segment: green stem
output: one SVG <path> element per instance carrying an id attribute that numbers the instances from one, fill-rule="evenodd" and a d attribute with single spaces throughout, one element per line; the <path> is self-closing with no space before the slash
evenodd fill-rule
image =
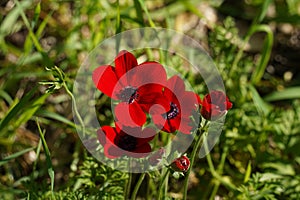
<path id="1" fill-rule="evenodd" d="M 129 199 L 130 195 L 131 186 L 132 178 L 132 173 L 129 173 L 128 181 L 126 182 L 124 194 L 124 199 L 127 199 L 125 200 Z"/>
<path id="2" fill-rule="evenodd" d="M 226 156 L 227 156 L 228 148 L 227 144 L 225 144 L 224 150 L 222 154 L 220 163 L 218 167 L 217 168 L 217 173 L 221 175 L 222 175 L 225 162 Z M 214 199 L 218 190 L 220 185 L 220 181 L 216 180 L 218 181 L 214 182 L 214 187 L 212 191 L 211 195 L 209 199 Z"/>
<path id="3" fill-rule="evenodd" d="M 122 29 L 120 17 L 120 11 L 119 0 L 117 0 L 117 9 L 116 24 L 116 35 L 120 33 Z M 121 38 L 119 34 L 116 38 L 116 54 L 118 54 L 120 49 L 120 42 Z"/>
<path id="4" fill-rule="evenodd" d="M 65 82 L 63 82 L 63 86 L 65 89 L 67 93 L 71 98 L 73 107 L 73 109 L 77 118 L 78 119 L 82 129 L 83 135 L 84 137 L 85 135 L 85 126 L 83 121 L 78 111 L 75 98 L 73 94 L 68 88 Z"/>
<path id="5" fill-rule="evenodd" d="M 198 138 L 194 147 L 192 151 L 191 157 L 190 160 L 190 165 L 189 169 L 186 174 L 185 177 L 186 175 L 184 182 L 184 186 L 183 199 L 185 200 L 187 198 L 188 182 L 190 173 L 192 169 L 192 165 L 193 166 L 196 154 L 201 142 L 203 139 L 203 135 L 201 135 L 202 131 L 202 127 L 201 129 L 197 131 Z"/>
<path id="6" fill-rule="evenodd" d="M 138 0 L 140 4 L 140 5 L 144 11 L 147 17 L 151 28 L 155 28 L 156 27 L 155 24 L 151 18 L 151 17 L 146 6 L 147 5 L 145 5 L 143 0 Z"/>
<path id="7" fill-rule="evenodd" d="M 140 187 L 140 186 L 144 179 L 145 175 L 145 173 L 142 173 L 139 178 L 137 183 L 133 191 L 131 198 L 131 200 L 135 200 L 136 198 L 136 196 Z"/>
<path id="8" fill-rule="evenodd" d="M 242 57 L 244 49 L 249 40 L 254 32 L 256 32 L 255 30 L 258 25 L 258 23 L 260 23 L 266 15 L 267 9 L 269 5 L 272 1 L 273 0 L 266 0 L 261 8 L 261 10 L 257 16 L 253 21 L 243 41 L 242 45 L 237 54 L 233 62 L 231 69 L 229 73 L 229 77 L 231 77 L 236 70 L 237 68 L 237 63 L 239 62 Z"/>
<path id="9" fill-rule="evenodd" d="M 167 170 L 164 174 L 162 180 L 161 178 L 160 184 L 158 188 L 158 193 L 157 200 L 160 200 L 161 198 L 162 188 L 167 176 L 168 176 L 169 172 L 169 171 L 168 167 Z"/>
<path id="10" fill-rule="evenodd" d="M 257 32 L 261 31 L 266 33 L 266 37 L 264 43 L 262 51 L 261 56 L 257 65 L 251 77 L 251 81 L 253 84 L 257 84 L 261 79 L 263 76 L 268 63 L 271 55 L 273 43 L 273 32 L 271 28 L 267 25 L 259 25 L 257 26 L 256 26 L 254 31 Z"/>
<path id="11" fill-rule="evenodd" d="M 219 181 L 225 186 L 231 189 L 232 190 L 236 190 L 236 187 L 231 183 L 224 180 L 223 177 L 218 174 L 215 169 L 210 155 L 209 152 L 206 156 L 207 160 L 211 173 L 215 179 L 216 178 Z M 205 152 L 208 152 L 207 142 L 205 136 L 206 138 L 205 134 L 203 134 L 204 136 L 204 141 L 203 139 Z"/>
<path id="12" fill-rule="evenodd" d="M 219 188 L 220 184 L 220 183 L 218 180 L 215 184 L 210 197 L 209 200 L 214 200 L 217 192 Z"/>
<path id="13" fill-rule="evenodd" d="M 164 199 L 167 195 L 168 189 L 169 178 L 169 174 L 168 172 L 164 181 L 164 197 L 163 195 Z"/>

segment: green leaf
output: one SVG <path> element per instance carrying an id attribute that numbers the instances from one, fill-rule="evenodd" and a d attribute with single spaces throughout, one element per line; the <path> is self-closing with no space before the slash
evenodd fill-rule
<path id="1" fill-rule="evenodd" d="M 265 170 L 267 169 L 271 169 L 275 170 L 276 173 L 275 174 L 283 175 L 287 175 L 294 176 L 296 172 L 295 171 L 292 164 L 277 162 L 273 162 L 271 163 L 266 163 L 262 164 L 262 165 Z"/>
<path id="2" fill-rule="evenodd" d="M 29 107 L 23 112 L 22 113 L 18 118 L 14 124 L 15 127 L 18 127 L 29 120 L 35 113 L 43 104 L 47 98 L 50 94 L 51 93 L 46 93 L 32 102 L 31 102 Z"/>
<path id="3" fill-rule="evenodd" d="M 11 105 L 13 102 L 12 98 L 10 96 L 6 91 L 2 90 L 0 90 L 0 97 L 4 99 Z"/>
<path id="4" fill-rule="evenodd" d="M 262 22 L 262 21 L 264 18 L 268 10 L 268 8 L 270 4 L 273 0 L 265 0 L 261 8 L 260 14 L 258 15 L 256 21 L 254 22 L 258 23 Z"/>
<path id="5" fill-rule="evenodd" d="M 271 105 L 270 105 L 263 100 L 259 94 L 256 89 L 253 85 L 250 85 L 249 88 L 251 92 L 254 103 L 259 113 L 264 113 L 262 114 L 266 115 L 270 112 L 272 108 Z"/>
<path id="6" fill-rule="evenodd" d="M 272 101 L 286 100 L 295 99 L 300 99 L 300 87 L 289 87 L 291 88 L 287 88 L 281 91 L 277 91 L 270 94 L 264 97 L 264 100 L 267 101 L 271 102 Z"/>
<path id="7" fill-rule="evenodd" d="M 35 87 L 23 97 L 20 101 L 17 99 L 15 99 L 15 104 L 12 104 L 11 108 L 10 109 L 3 119 L 1 120 L 0 125 L 0 133 L 2 129 L 7 126 L 10 121 L 15 118 L 20 111 L 25 107 L 28 105 L 30 105 L 29 103 L 31 98 L 34 94 L 37 89 L 37 87 Z"/>
<path id="8" fill-rule="evenodd" d="M 76 126 L 73 122 L 62 116 L 56 113 L 45 110 L 38 110 L 36 114 L 41 117 L 45 117 L 53 119 L 68 125 L 74 128 L 76 128 Z"/>
<path id="9" fill-rule="evenodd" d="M 144 11 L 148 19 L 150 26 L 150 27 L 155 28 L 156 27 L 155 24 L 152 19 L 145 4 L 143 0 L 138 0 L 140 4 L 140 5 Z"/>
<path id="10" fill-rule="evenodd" d="M 253 74 L 252 72 L 251 81 L 254 84 L 260 83 L 259 82 L 263 76 L 268 63 L 271 55 L 273 43 L 273 37 L 274 39 L 273 33 L 271 29 L 268 25 L 257 25 L 259 26 L 254 26 L 252 30 L 251 35 L 255 33 L 256 32 L 264 32 L 267 34 L 265 39 L 260 59 L 259 60 L 257 67 L 255 68 Z"/>
<path id="11" fill-rule="evenodd" d="M 143 13 L 140 2 L 138 1 L 140 0 L 134 0 L 134 4 L 137 17 L 137 21 L 141 24 L 142 28 L 145 24 L 144 23 L 143 17 Z"/>
<path id="12" fill-rule="evenodd" d="M 251 166 L 251 159 L 248 163 L 245 175 L 244 179 L 244 183 L 248 182 L 249 179 L 251 174 L 252 169 Z"/>
<path id="13" fill-rule="evenodd" d="M 4 165 L 5 164 L 11 160 L 16 158 L 28 152 L 33 150 L 34 148 L 35 150 L 35 147 L 31 147 L 29 148 L 28 148 L 13 154 L 9 156 L 8 156 L 2 160 L 0 162 L 0 166 Z"/>
<path id="14" fill-rule="evenodd" d="M 13 8 L 5 18 L 1 24 L 0 29 L 0 35 L 3 36 L 4 36 L 10 33 L 11 27 L 15 24 L 21 13 L 20 11 L 21 8 L 23 10 L 24 10 L 31 6 L 32 2 L 30 1 L 23 1 L 19 3 L 20 7 L 20 9 L 19 8 L 17 7 Z"/>
<path id="15" fill-rule="evenodd" d="M 41 129 L 39 123 L 37 119 L 36 122 L 38 127 L 39 133 L 42 143 L 45 153 L 46 157 L 46 162 L 48 170 L 48 173 L 50 177 L 51 183 L 51 192 L 53 192 L 54 184 L 54 172 L 51 159 L 51 155 L 47 145 L 46 141 L 44 137 L 44 134 Z"/>
<path id="16" fill-rule="evenodd" d="M 32 26 L 30 27 L 34 28 L 38 21 L 40 15 L 41 9 L 41 3 L 40 2 L 36 5 L 35 9 L 33 22 L 32 20 Z"/>

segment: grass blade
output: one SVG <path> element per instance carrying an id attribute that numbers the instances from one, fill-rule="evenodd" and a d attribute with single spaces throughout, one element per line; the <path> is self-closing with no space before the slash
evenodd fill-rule
<path id="1" fill-rule="evenodd" d="M 141 6 L 139 2 L 139 0 L 134 0 L 134 4 L 136 12 L 138 24 L 139 22 L 143 28 L 145 26 L 143 16 L 143 12 Z"/>
<path id="2" fill-rule="evenodd" d="M 152 19 L 149 12 L 148 11 L 148 10 L 143 0 L 138 0 L 140 4 L 140 5 L 143 9 L 148 19 L 150 26 L 150 27 L 155 28 L 156 27 L 155 24 Z"/>
<path id="3" fill-rule="evenodd" d="M 18 118 L 14 124 L 15 127 L 18 127 L 29 120 L 35 113 L 44 103 L 47 98 L 50 94 L 51 93 L 45 93 L 45 94 L 41 96 L 32 102 L 31 102 L 29 107 L 23 112 L 22 113 L 19 118 Z"/>
<path id="4" fill-rule="evenodd" d="M 0 28 L 0 35 L 3 37 L 8 34 L 10 34 L 11 28 L 13 24 L 16 24 L 16 22 L 21 13 L 20 10 L 21 9 L 27 9 L 33 3 L 30 1 L 23 1 L 19 3 L 19 7 L 20 8 L 16 7 L 11 11 L 10 12 L 5 18 L 2 22 Z"/>
<path id="5" fill-rule="evenodd" d="M 13 119 L 15 119 L 15 116 L 27 105 L 29 105 L 30 98 L 33 96 L 37 88 L 38 87 L 35 87 L 29 92 L 18 102 L 14 105 L 13 105 L 4 118 L 1 120 L 0 125 L 0 133 L 2 129 L 7 126 L 9 122 Z"/>
<path id="6" fill-rule="evenodd" d="M 244 179 L 244 183 L 248 182 L 248 181 L 250 178 L 252 169 L 251 164 L 251 159 L 248 163 L 245 175 Z"/>
<path id="7" fill-rule="evenodd" d="M 264 100 L 269 102 L 274 101 L 285 100 L 296 99 L 300 99 L 300 87 L 289 87 L 291 88 L 287 88 L 281 91 L 277 91 L 270 94 L 264 97 Z"/>
<path id="8" fill-rule="evenodd" d="M 261 8 L 260 14 L 259 14 L 254 22 L 254 23 L 258 23 L 257 24 L 261 22 L 262 22 L 262 21 L 265 17 L 267 13 L 268 9 L 268 8 L 270 4 L 273 0 L 265 0 L 263 3 L 262 7 Z"/>
<path id="9" fill-rule="evenodd" d="M 251 81 L 253 84 L 257 84 L 261 79 L 263 76 L 268 63 L 271 55 L 273 43 L 273 33 L 270 27 L 266 25 L 260 25 L 255 27 L 252 34 L 255 32 L 257 32 L 261 31 L 267 33 L 266 38 L 264 42 L 262 53 L 258 65 L 255 69 L 251 77 Z"/>
<path id="10" fill-rule="evenodd" d="M 262 114 L 266 115 L 271 111 L 272 107 L 263 100 L 259 94 L 254 86 L 250 85 L 250 88 L 249 88 L 251 92 L 253 100 L 258 112 Z"/>
<path id="11" fill-rule="evenodd" d="M 35 147 L 32 147 L 28 148 L 13 154 L 8 156 L 2 160 L 0 162 L 0 166 L 4 165 L 5 164 L 11 160 L 12 160 L 28 152 L 33 150 L 34 148 L 35 150 Z"/>
<path id="12" fill-rule="evenodd" d="M 45 110 L 38 110 L 36 114 L 41 117 L 44 117 L 56 120 L 65 124 L 69 125 L 71 127 L 76 128 L 76 126 L 73 122 L 62 116 L 56 113 Z"/>
<path id="13" fill-rule="evenodd" d="M 51 183 L 51 192 L 53 192 L 54 184 L 54 172 L 51 159 L 51 155 L 47 145 L 46 141 L 44 137 L 44 134 L 41 129 L 39 123 L 37 119 L 36 122 L 38 127 L 39 133 L 42 143 L 45 153 L 46 157 L 46 162 L 48 170 L 48 173 L 50 177 Z"/>
<path id="14" fill-rule="evenodd" d="M 117 11 L 116 26 L 116 35 L 120 33 L 122 29 L 120 15 L 120 9 L 119 0 L 117 2 Z M 120 42 L 121 38 L 119 35 L 116 38 L 116 55 L 118 54 L 120 46 Z"/>

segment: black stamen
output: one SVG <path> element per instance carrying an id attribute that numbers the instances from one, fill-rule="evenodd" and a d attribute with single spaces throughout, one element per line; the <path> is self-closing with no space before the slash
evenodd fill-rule
<path id="1" fill-rule="evenodd" d="M 175 104 L 171 102 L 170 105 L 170 109 L 167 113 L 163 114 L 163 117 L 166 119 L 172 119 L 176 117 L 179 113 L 179 109 L 176 104 Z"/>

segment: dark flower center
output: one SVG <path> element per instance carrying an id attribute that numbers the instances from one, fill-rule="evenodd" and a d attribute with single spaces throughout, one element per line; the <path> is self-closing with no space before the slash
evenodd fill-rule
<path id="1" fill-rule="evenodd" d="M 176 117 L 179 113 L 179 109 L 177 105 L 171 102 L 170 105 L 170 109 L 167 113 L 163 114 L 163 117 L 166 119 L 172 119 Z"/>
<path id="2" fill-rule="evenodd" d="M 123 135 L 125 136 L 121 136 L 119 140 L 117 145 L 124 150 L 128 151 L 132 151 L 136 149 L 137 143 L 137 138 L 134 137 L 129 135 Z"/>
<path id="3" fill-rule="evenodd" d="M 120 94 L 118 94 L 119 99 L 123 101 L 123 102 L 132 103 L 136 100 L 137 100 L 139 96 L 138 92 L 136 88 L 129 86 L 127 86 L 121 90 Z"/>

